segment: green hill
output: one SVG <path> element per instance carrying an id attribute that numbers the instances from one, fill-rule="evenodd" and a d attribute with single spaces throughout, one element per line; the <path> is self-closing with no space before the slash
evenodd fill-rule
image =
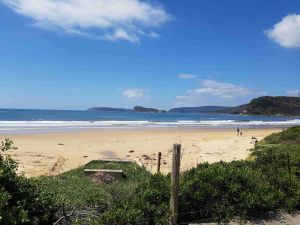
<path id="1" fill-rule="evenodd" d="M 235 114 L 262 115 L 277 115 L 296 116 L 300 116 L 300 97 L 292 97 L 280 96 L 276 97 L 268 96 L 265 96 L 257 98 L 254 99 L 248 104 L 243 105 L 231 108 L 227 110 L 219 111 L 218 112 L 228 113 Z"/>

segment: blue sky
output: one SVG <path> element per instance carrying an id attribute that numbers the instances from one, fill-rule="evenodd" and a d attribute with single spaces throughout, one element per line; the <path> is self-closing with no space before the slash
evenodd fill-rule
<path id="1" fill-rule="evenodd" d="M 187 1 L 177 0 L 146 1 L 134 0 L 39 0 L 0 0 L 0 76 L 1 80 L 0 99 L 0 107 L 9 108 L 84 109 L 95 106 L 130 107 L 137 105 L 156 107 L 166 109 L 179 106 L 224 105 L 236 105 L 244 103 L 255 97 L 263 95 L 299 95 L 300 85 L 300 0 L 254 0 L 250 1 L 230 0 L 191 0 Z"/>

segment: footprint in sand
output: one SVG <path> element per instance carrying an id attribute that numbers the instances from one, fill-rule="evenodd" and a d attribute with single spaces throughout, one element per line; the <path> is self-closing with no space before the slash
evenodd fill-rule
<path id="1" fill-rule="evenodd" d="M 49 176 L 55 175 L 59 174 L 59 173 L 61 170 L 66 160 L 64 157 L 60 156 L 59 156 L 57 160 L 49 170 L 47 171 L 46 175 Z"/>

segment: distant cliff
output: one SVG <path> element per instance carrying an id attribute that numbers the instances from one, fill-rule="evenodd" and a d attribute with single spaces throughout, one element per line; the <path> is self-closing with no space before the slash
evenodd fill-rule
<path id="1" fill-rule="evenodd" d="M 165 110 L 161 110 L 153 108 L 147 108 L 140 106 L 135 106 L 133 110 L 135 112 L 149 112 L 153 113 L 166 112 Z"/>
<path id="2" fill-rule="evenodd" d="M 106 111 L 121 112 L 132 111 L 131 109 L 119 108 L 103 107 L 94 107 L 87 110 L 88 111 Z"/>
<path id="3" fill-rule="evenodd" d="M 259 115 L 277 115 L 296 116 L 300 116 L 300 97 L 293 97 L 279 96 L 277 97 L 267 96 L 257 98 L 253 99 L 250 103 L 243 105 L 235 107 L 230 108 L 226 110 L 219 111 L 219 112 L 235 114 Z"/>
<path id="4" fill-rule="evenodd" d="M 215 106 L 202 106 L 200 107 L 185 107 L 173 108 L 168 111 L 170 112 L 187 113 L 207 113 L 216 112 L 222 110 L 227 110 L 231 108 L 232 107 Z"/>

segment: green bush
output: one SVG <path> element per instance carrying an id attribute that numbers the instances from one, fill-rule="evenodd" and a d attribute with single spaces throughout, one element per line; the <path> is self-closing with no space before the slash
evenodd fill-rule
<path id="1" fill-rule="evenodd" d="M 169 192 L 170 188 L 169 181 L 169 177 L 158 174 L 155 175 L 152 175 L 149 179 L 145 179 L 133 192 L 132 198 L 124 198 L 128 201 L 117 202 L 101 216 L 100 224 L 111 225 L 109 224 L 124 225 L 163 225 L 168 223 L 169 207 L 169 200 L 170 196 Z"/>
<path id="2" fill-rule="evenodd" d="M 13 142 L 7 139 L 3 143 L 2 141 L 0 148 L 0 224 L 7 225 L 25 225 L 52 224 L 54 219 L 56 208 L 52 199 L 53 199 L 51 194 L 40 189 L 33 183 L 23 176 L 17 175 L 16 171 L 17 169 L 17 163 L 8 155 L 3 154 L 10 150 L 14 150 Z"/>
<path id="3" fill-rule="evenodd" d="M 185 222 L 190 221 L 211 218 L 220 222 L 231 219 L 237 216 L 243 218 L 259 211 L 261 212 L 273 209 L 277 206 L 283 194 L 268 183 L 260 170 L 254 170 L 246 163 L 242 161 L 227 163 L 223 162 L 211 164 L 201 164 L 197 167 L 185 173 L 181 181 L 180 208 L 180 213 L 183 215 L 179 217 L 181 222 Z"/>
<path id="4" fill-rule="evenodd" d="M 274 134 L 266 138 L 253 149 L 251 154 L 255 159 L 253 163 L 253 168 L 257 170 L 261 170 L 270 184 L 272 184 L 276 189 L 281 191 L 284 196 L 280 205 L 285 208 L 289 210 L 294 209 L 300 207 L 300 182 L 299 178 L 300 170 L 300 144 L 297 144 L 300 136 L 300 131 L 299 127 L 294 127 L 277 134 Z"/>
<path id="5" fill-rule="evenodd" d="M 270 135 L 264 139 L 261 143 L 262 144 L 266 143 L 271 144 L 300 144 L 300 126 L 296 126 L 285 130 L 279 133 L 275 133 Z"/>
<path id="6" fill-rule="evenodd" d="M 227 163 L 223 162 L 211 164 L 200 164 L 198 167 L 184 173 L 181 182 L 180 209 L 180 221 L 184 222 L 189 221 L 211 218 L 219 222 L 237 217 L 244 218 L 253 216 L 270 210 L 279 209 L 292 210 L 300 208 L 300 182 L 299 178 L 300 156 L 300 127 L 293 127 L 280 133 L 271 135 L 256 145 L 251 154 L 255 160 L 251 161 L 235 161 Z M 288 165 L 288 154 L 290 160 Z"/>

